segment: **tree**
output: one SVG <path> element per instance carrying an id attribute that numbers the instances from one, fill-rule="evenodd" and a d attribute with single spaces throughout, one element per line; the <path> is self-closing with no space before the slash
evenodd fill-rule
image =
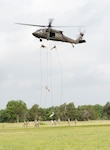
<path id="1" fill-rule="evenodd" d="M 69 119 L 74 120 L 75 118 L 75 107 L 74 103 L 70 103 L 66 105 L 66 112 L 67 110 L 66 114 L 68 120 Z"/>
<path id="2" fill-rule="evenodd" d="M 94 107 L 96 119 L 98 120 L 103 118 L 103 106 L 102 106 L 98 104 L 97 104 L 92 107 Z"/>
<path id="3" fill-rule="evenodd" d="M 6 122 L 7 121 L 6 118 L 6 110 L 0 110 L 0 122 Z"/>
<path id="4" fill-rule="evenodd" d="M 107 102 L 104 107 L 103 111 L 106 119 L 110 119 L 110 102 Z"/>
<path id="5" fill-rule="evenodd" d="M 38 115 L 39 110 L 39 106 L 36 104 L 34 104 L 29 111 L 29 120 L 33 121 L 37 119 L 38 119 L 39 113 Z"/>
<path id="6" fill-rule="evenodd" d="M 82 121 L 85 120 L 90 120 L 88 119 L 93 120 L 95 119 L 95 111 L 92 105 L 84 105 L 82 106 L 78 106 L 77 111 L 78 114 L 78 118 L 77 119 Z"/>
<path id="7" fill-rule="evenodd" d="M 25 103 L 21 100 L 12 100 L 10 101 L 9 101 L 6 107 L 6 117 L 8 122 L 13 122 L 17 121 L 17 122 L 25 120 L 24 119 L 24 117 L 27 111 L 27 107 Z"/>
<path id="8" fill-rule="evenodd" d="M 66 113 L 67 115 L 66 103 L 65 103 L 61 105 L 60 105 L 59 109 L 60 113 L 59 115 L 61 115 L 58 117 L 62 119 L 60 120 L 65 120 L 63 121 L 67 120 L 67 118 Z"/>
<path id="9" fill-rule="evenodd" d="M 39 108 L 39 114 L 38 112 L 39 116 L 40 117 L 38 117 L 40 121 L 44 121 L 47 120 L 46 116 L 45 115 L 46 113 L 44 108 Z"/>

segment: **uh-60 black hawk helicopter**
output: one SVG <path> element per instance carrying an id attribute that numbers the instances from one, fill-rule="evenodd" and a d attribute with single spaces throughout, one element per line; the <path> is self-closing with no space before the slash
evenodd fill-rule
<path id="1" fill-rule="evenodd" d="M 49 23 L 48 25 L 39 25 L 29 24 L 21 23 L 17 23 L 15 24 L 24 25 L 31 26 L 42 27 L 42 29 L 40 29 L 32 33 L 33 37 L 34 35 L 35 37 L 40 39 L 40 42 L 42 42 L 42 39 L 52 40 L 55 41 L 59 41 L 64 42 L 71 43 L 74 48 L 74 45 L 72 44 L 77 44 L 87 42 L 83 39 L 84 33 L 80 32 L 79 36 L 76 40 L 72 39 L 71 38 L 64 35 L 63 32 L 64 31 L 54 29 L 51 27 L 75 27 L 73 26 L 52 26 L 52 23 L 53 19 L 51 19 L 50 18 Z"/>

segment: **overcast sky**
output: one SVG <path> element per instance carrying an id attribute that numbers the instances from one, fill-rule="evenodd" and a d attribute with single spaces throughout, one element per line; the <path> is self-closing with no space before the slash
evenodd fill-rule
<path id="1" fill-rule="evenodd" d="M 87 104 L 98 104 L 105 105 L 106 101 L 110 101 L 110 34 L 110 1 L 108 0 L 101 1 L 101 0 L 68 0 L 22 0 L 21 2 L 18 0 L 0 0 L 0 109 L 4 109 L 9 100 L 22 100 L 26 103 L 28 108 L 35 104 L 37 104 L 43 107 L 48 107 L 54 105 L 59 105 L 65 103 L 74 102 L 75 106 Z M 76 25 L 85 25 L 81 28 L 60 28 L 60 30 L 63 30 L 65 35 L 69 36 L 74 39 L 77 38 L 80 31 L 85 32 L 85 36 L 84 37 L 87 43 L 75 45 L 74 49 L 70 44 L 58 42 L 50 42 L 45 40 L 44 39 L 42 43 L 47 47 L 44 49 L 40 48 L 41 44 L 38 39 L 31 35 L 35 31 L 40 28 L 35 27 L 21 26 L 14 24 L 17 22 L 48 25 L 48 18 L 54 18 L 53 25 L 69 25 L 67 26 Z M 51 51 L 50 50 L 55 44 L 57 48 Z M 48 84 L 49 92 L 45 88 Z"/>

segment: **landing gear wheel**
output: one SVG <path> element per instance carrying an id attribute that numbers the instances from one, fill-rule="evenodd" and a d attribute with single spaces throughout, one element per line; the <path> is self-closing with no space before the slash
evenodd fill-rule
<path id="1" fill-rule="evenodd" d="M 40 42 L 42 42 L 42 39 L 40 39 Z"/>

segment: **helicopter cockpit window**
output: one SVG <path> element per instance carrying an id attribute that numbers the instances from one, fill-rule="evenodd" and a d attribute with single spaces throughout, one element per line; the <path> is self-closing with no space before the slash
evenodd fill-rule
<path id="1" fill-rule="evenodd" d="M 50 32 L 50 37 L 55 37 L 55 33 L 54 32 Z"/>
<path id="2" fill-rule="evenodd" d="M 63 34 L 63 31 L 60 31 L 60 34 Z"/>
<path id="3" fill-rule="evenodd" d="M 37 30 L 37 33 L 42 33 L 42 30 Z"/>

